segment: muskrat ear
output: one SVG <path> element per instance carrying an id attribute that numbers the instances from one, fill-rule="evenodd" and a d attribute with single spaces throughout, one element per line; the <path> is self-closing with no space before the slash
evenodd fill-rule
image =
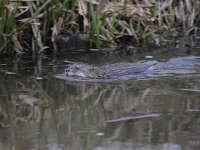
<path id="1" fill-rule="evenodd" d="M 67 64 L 66 66 L 68 69 L 71 65 L 72 64 Z"/>

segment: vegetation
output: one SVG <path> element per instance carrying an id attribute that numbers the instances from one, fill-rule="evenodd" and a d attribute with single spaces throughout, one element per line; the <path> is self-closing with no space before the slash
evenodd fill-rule
<path id="1" fill-rule="evenodd" d="M 187 35 L 196 32 L 198 28 L 200 17 L 199 7 L 200 3 L 198 0 L 160 0 L 162 1 L 154 0 L 146 0 L 142 1 L 134 0 L 102 0 L 98 1 L 94 0 L 64 0 L 60 1 L 52 0 L 39 0 L 41 1 L 19 0 L 12 1 L 0 0 L 0 52 L 14 52 L 30 51 L 31 48 L 36 54 L 47 48 L 45 45 L 51 43 L 56 50 L 56 39 L 59 33 L 65 30 L 76 32 L 87 32 L 90 36 L 90 41 L 91 45 L 95 45 L 96 47 L 117 45 L 125 37 L 129 37 L 130 41 L 135 43 L 139 43 L 147 41 L 155 43 L 159 45 L 162 41 L 171 40 L 171 35 L 178 36 L 182 31 Z"/>

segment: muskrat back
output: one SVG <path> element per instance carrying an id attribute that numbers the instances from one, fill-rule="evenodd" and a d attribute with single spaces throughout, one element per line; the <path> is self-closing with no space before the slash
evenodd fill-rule
<path id="1" fill-rule="evenodd" d="M 156 61 L 150 61 L 148 62 L 129 63 L 126 62 L 111 64 L 101 66 L 97 66 L 85 64 L 75 64 L 71 65 L 66 69 L 65 70 L 65 74 L 69 76 L 78 76 L 86 78 L 109 78 L 113 76 L 122 76 L 128 74 L 136 74 L 144 72 L 146 70 L 158 62 Z"/>

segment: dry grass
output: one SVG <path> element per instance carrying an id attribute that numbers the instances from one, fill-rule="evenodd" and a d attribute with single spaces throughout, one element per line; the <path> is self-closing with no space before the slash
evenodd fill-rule
<path id="1" fill-rule="evenodd" d="M 169 38 L 162 35 L 169 35 L 177 32 L 177 35 L 183 31 L 184 33 L 188 34 L 192 31 L 196 30 L 199 23 L 200 14 L 199 10 L 200 2 L 196 0 L 165 0 L 161 1 L 151 0 L 112 0 L 114 1 L 106 0 L 102 0 L 98 1 L 94 0 L 75 0 L 51 1 L 53 0 L 42 1 L 19 0 L 17 1 L 8 2 L 2 1 L 0 3 L 0 23 L 1 21 L 0 30 L 0 40 L 2 44 L 0 46 L 0 52 L 7 52 L 8 49 L 11 49 L 6 47 L 11 44 L 16 52 L 26 51 L 31 49 L 37 52 L 41 52 L 46 48 L 45 45 L 48 41 L 52 42 L 55 49 L 57 48 L 55 42 L 59 33 L 64 30 L 70 30 L 74 32 L 85 32 L 89 34 L 92 43 L 98 47 L 102 46 L 108 46 L 117 45 L 120 39 L 128 35 L 134 43 L 140 43 L 146 41 L 152 42 L 159 44 L 167 38 Z"/>

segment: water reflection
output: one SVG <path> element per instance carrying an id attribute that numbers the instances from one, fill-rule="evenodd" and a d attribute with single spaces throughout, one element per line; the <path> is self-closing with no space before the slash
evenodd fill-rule
<path id="1" fill-rule="evenodd" d="M 140 150 L 144 149 L 161 150 L 166 150 L 170 149 L 177 150 L 187 150 L 200 149 L 200 103 L 199 99 L 200 93 L 200 77 L 196 76 L 162 77 L 156 78 L 134 79 L 123 81 L 114 81 L 109 83 L 79 82 L 74 83 L 63 80 L 56 79 L 52 74 L 58 70 L 51 71 L 53 72 L 48 72 L 44 75 L 42 80 L 38 80 L 31 75 L 24 75 L 18 76 L 1 74 L 0 81 L 0 133 L 0 149 L 8 150 L 12 149 L 21 150 L 30 150 L 35 149 L 42 150 L 46 149 L 51 150 L 75 150 L 84 149 L 107 150 L 135 149 Z"/>

